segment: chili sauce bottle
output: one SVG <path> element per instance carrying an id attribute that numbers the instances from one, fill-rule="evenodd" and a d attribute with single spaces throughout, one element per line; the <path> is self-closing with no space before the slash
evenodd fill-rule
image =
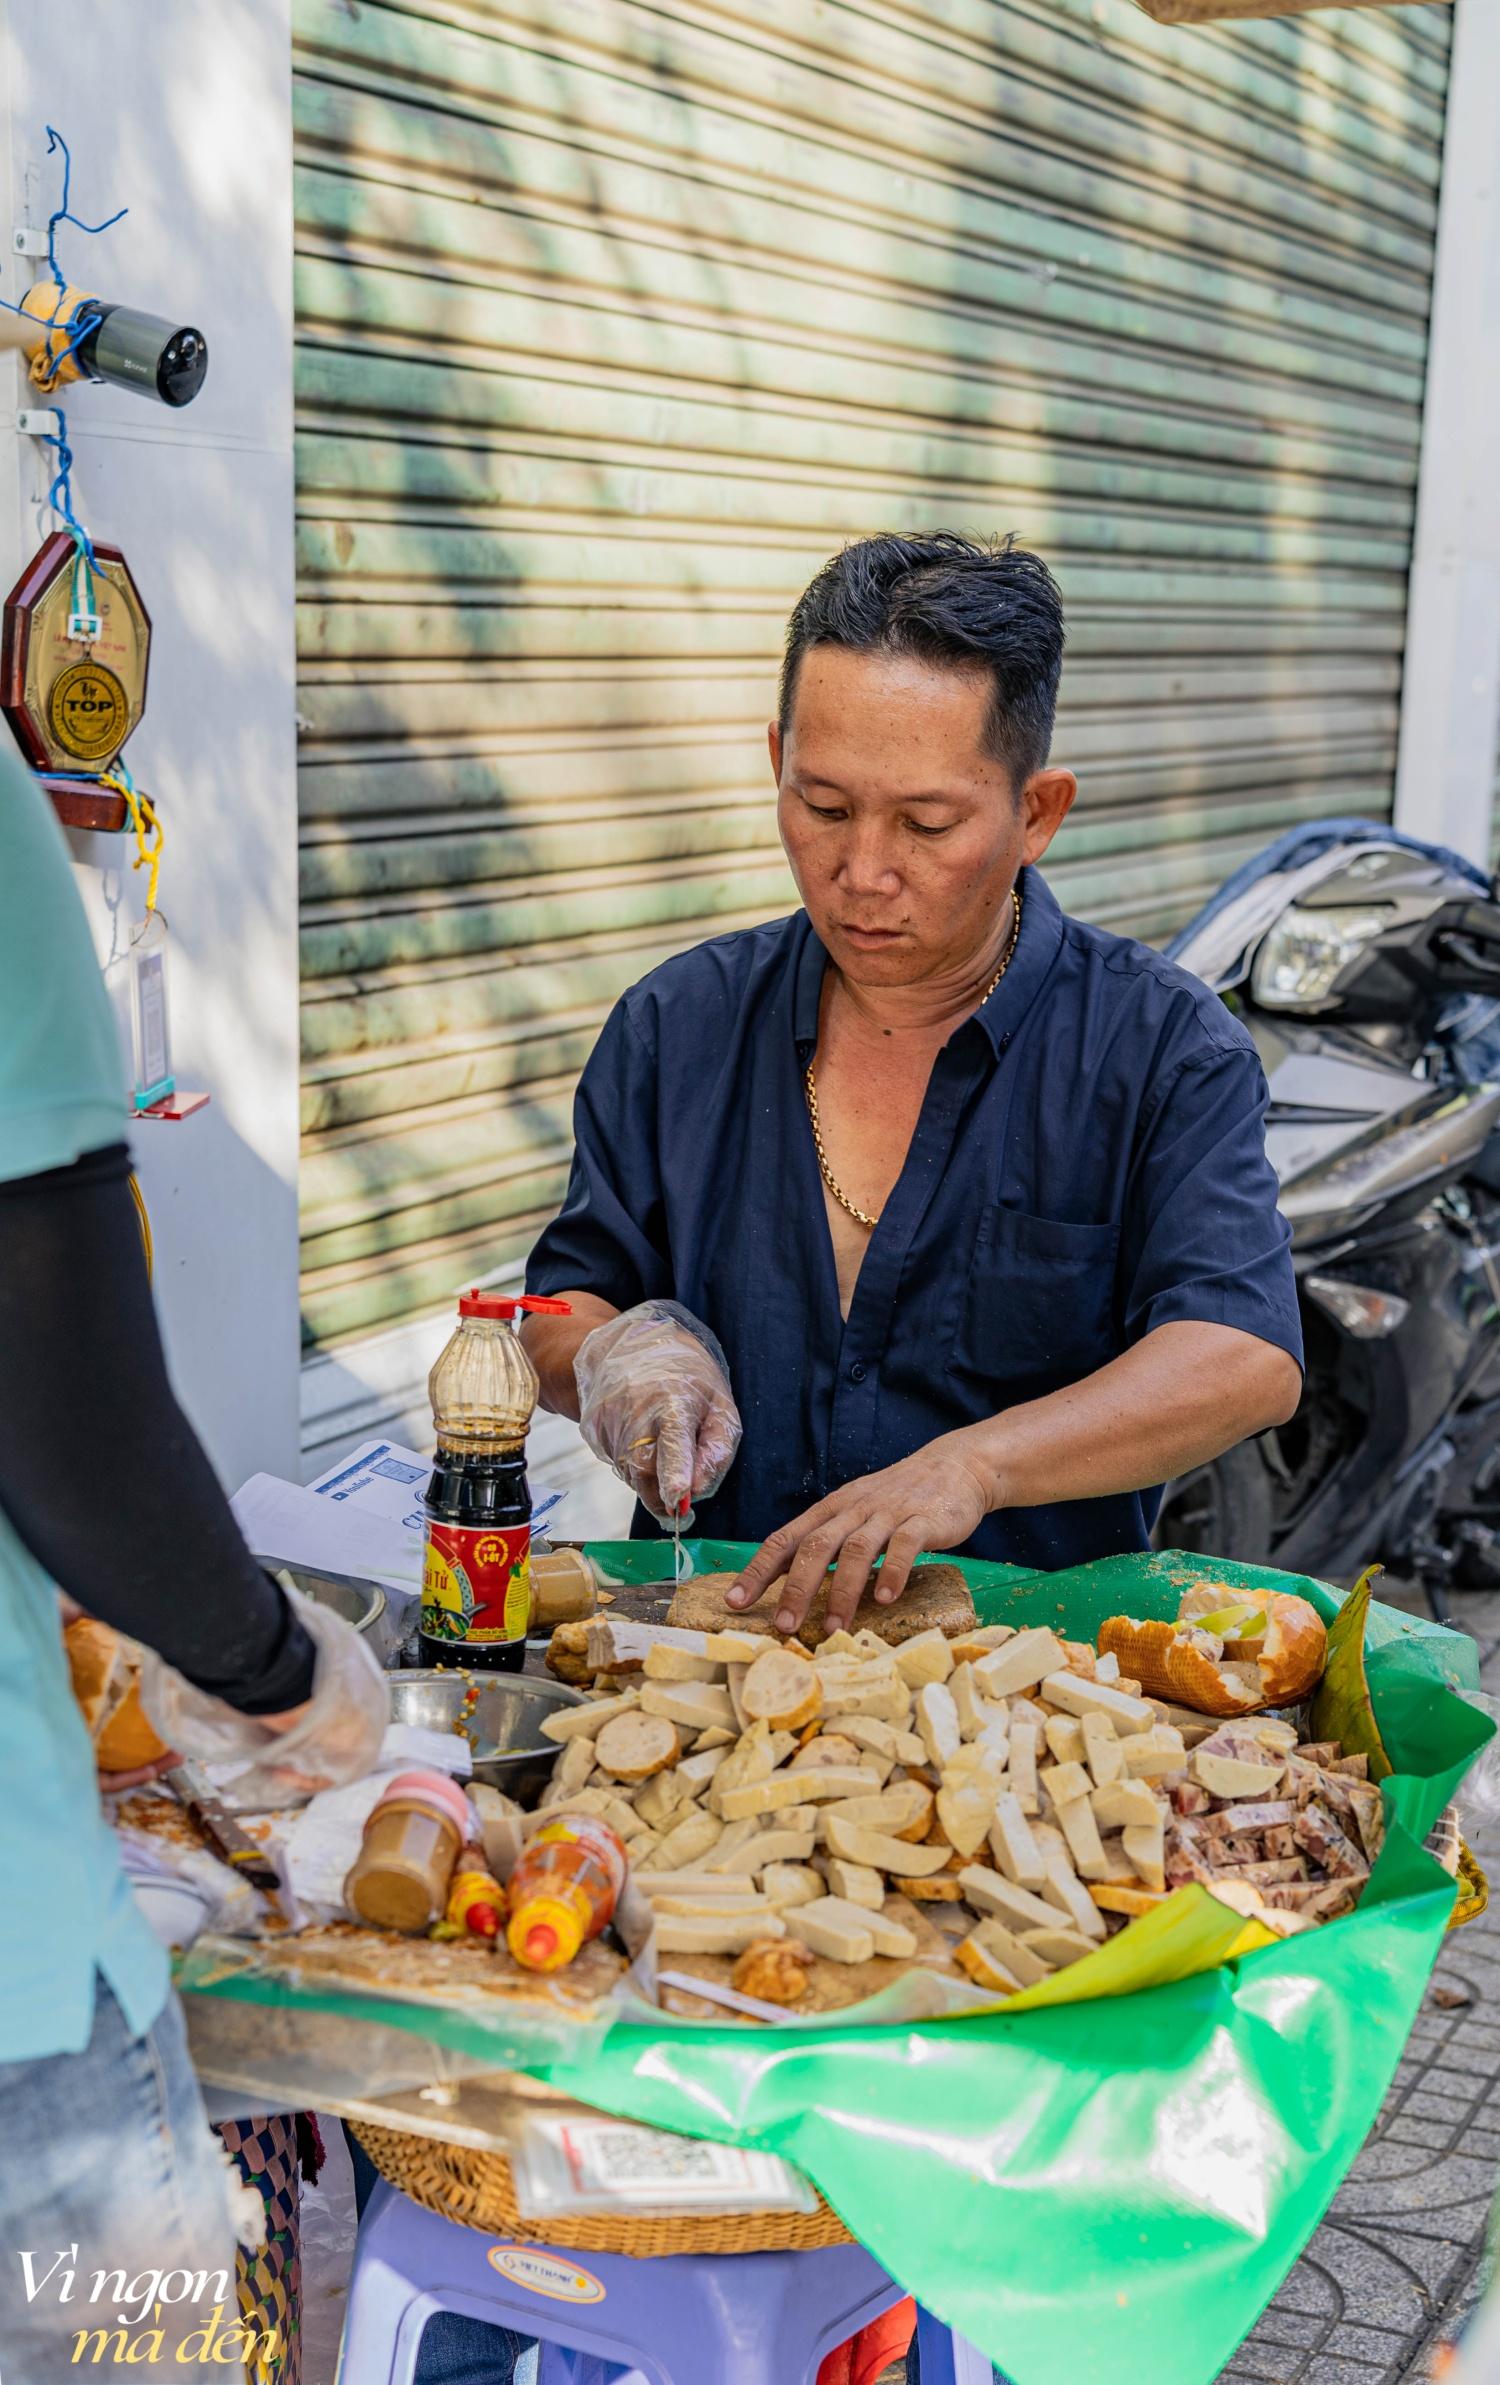
<path id="1" fill-rule="evenodd" d="M 425 1497 L 426 1529 L 419 1641 L 427 1665 L 520 1671 L 530 1610 L 530 1497 L 525 1470 L 525 1438 L 540 1394 L 537 1375 L 513 1328 L 520 1312 L 570 1313 L 565 1302 L 523 1295 L 507 1297 L 475 1290 L 460 1297 L 458 1327 L 428 1376 L 436 1442 L 435 1464 Z"/>

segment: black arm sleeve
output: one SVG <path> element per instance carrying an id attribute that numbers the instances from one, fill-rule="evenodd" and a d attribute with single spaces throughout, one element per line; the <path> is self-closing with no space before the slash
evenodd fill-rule
<path id="1" fill-rule="evenodd" d="M 87 1155 L 71 1166 L 0 1184 L 0 1510 L 51 1578 L 90 1613 L 149 1645 L 202 1689 L 253 1715 L 286 1710 L 311 1694 L 314 1659 L 311 1642 L 278 1588 L 253 1560 L 200 1443 L 175 1399 L 168 1379 L 129 1185 L 129 1153 L 123 1145 Z"/>

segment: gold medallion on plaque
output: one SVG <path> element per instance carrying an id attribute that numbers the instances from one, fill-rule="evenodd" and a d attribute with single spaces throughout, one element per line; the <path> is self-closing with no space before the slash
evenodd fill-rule
<path id="1" fill-rule="evenodd" d="M 73 663 L 53 681 L 47 696 L 47 717 L 54 741 L 80 761 L 98 769 L 117 756 L 130 730 L 130 706 L 122 681 L 106 666 L 91 660 Z"/>
<path id="2" fill-rule="evenodd" d="M 80 826 L 120 825 L 101 814 L 123 806 L 109 791 L 52 784 L 51 773 L 64 782 L 95 777 L 111 768 L 145 711 L 152 623 L 124 555 L 115 547 L 96 545 L 91 576 L 93 619 L 82 625 L 74 615 L 76 549 L 70 535 L 59 531 L 47 539 L 6 600 L 0 659 L 0 704 L 27 759 L 46 778 L 55 803 Z"/>

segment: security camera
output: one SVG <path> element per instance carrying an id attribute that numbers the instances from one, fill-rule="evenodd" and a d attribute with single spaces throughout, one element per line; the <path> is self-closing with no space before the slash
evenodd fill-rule
<path id="1" fill-rule="evenodd" d="M 49 282 L 34 284 L 21 303 L 25 315 L 34 319 L 41 336 L 26 340 L 33 382 L 48 396 L 74 379 L 89 379 L 127 389 L 178 409 L 194 400 L 207 376 L 207 341 L 198 329 Z M 74 327 L 83 321 L 89 327 L 75 348 L 68 349 Z"/>

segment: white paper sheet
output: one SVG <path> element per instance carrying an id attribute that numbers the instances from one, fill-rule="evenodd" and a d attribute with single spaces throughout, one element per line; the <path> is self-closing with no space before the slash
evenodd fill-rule
<path id="1" fill-rule="evenodd" d="M 254 1553 L 277 1562 L 372 1579 L 399 1596 L 414 1597 L 421 1591 L 424 1515 L 421 1501 L 431 1469 L 431 1458 L 387 1440 L 371 1440 L 305 1487 L 263 1473 L 251 1477 L 230 1502 Z M 563 1493 L 539 1489 L 533 1496 L 532 1520 L 535 1527 L 557 1504 Z"/>

